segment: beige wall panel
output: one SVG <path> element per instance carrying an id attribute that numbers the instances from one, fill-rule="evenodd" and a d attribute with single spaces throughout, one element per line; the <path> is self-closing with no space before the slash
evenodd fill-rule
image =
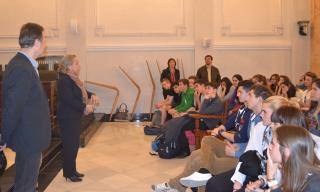
<path id="1" fill-rule="evenodd" d="M 193 7 L 194 1 L 190 0 L 154 0 L 156 1 L 142 0 L 129 1 L 123 0 L 114 0 L 108 1 L 100 0 L 88 1 L 87 0 L 88 10 L 88 39 L 87 41 L 89 45 L 99 45 L 106 46 L 114 44 L 117 45 L 130 45 L 151 44 L 156 46 L 165 44 L 170 45 L 185 43 L 192 44 L 193 40 Z"/>
<path id="2" fill-rule="evenodd" d="M 134 51 L 127 50 L 119 51 L 88 51 L 87 58 L 86 78 L 91 81 L 96 81 L 117 86 L 120 90 L 120 95 L 119 102 L 124 102 L 128 104 L 131 111 L 132 109 L 137 91 L 137 90 L 120 70 L 118 66 L 120 66 L 127 71 L 132 78 L 139 84 L 142 90 L 140 99 L 137 106 L 137 112 L 149 112 L 150 104 L 150 100 L 152 92 L 152 85 L 149 76 L 146 64 L 146 60 L 148 60 L 156 85 L 156 94 L 155 101 L 159 101 L 162 97 L 162 91 L 160 83 L 160 75 L 155 61 L 158 60 L 161 70 L 167 66 L 167 61 L 170 57 L 182 59 L 184 64 L 185 73 L 186 77 L 194 73 L 194 63 L 193 65 L 194 58 L 194 50 L 160 50 L 146 51 L 148 50 Z M 101 111 L 110 112 L 114 93 L 110 91 L 106 93 L 100 90 L 98 94 L 104 98 L 105 104 L 97 109 Z"/>
<path id="3" fill-rule="evenodd" d="M 0 22 L 2 26 L 0 32 L 0 63 L 3 64 L 8 62 L 11 57 L 15 54 L 19 47 L 18 40 L 19 33 L 21 26 L 25 23 L 29 22 L 33 22 L 38 23 L 44 26 L 47 38 L 47 43 L 48 49 L 46 54 L 61 54 L 65 52 L 66 47 L 65 42 L 64 11 L 64 6 L 60 0 L 29 0 L 23 3 L 19 0 L 0 0 Z"/>

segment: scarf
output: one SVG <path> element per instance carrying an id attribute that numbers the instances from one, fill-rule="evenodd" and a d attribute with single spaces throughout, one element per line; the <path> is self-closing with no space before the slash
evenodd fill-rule
<path id="1" fill-rule="evenodd" d="M 80 89 L 82 93 L 83 101 L 83 103 L 87 104 L 89 99 L 88 96 L 87 91 L 84 85 L 83 81 L 80 80 L 79 76 L 76 75 L 69 71 L 68 73 L 67 71 L 67 74 L 76 84 Z"/>

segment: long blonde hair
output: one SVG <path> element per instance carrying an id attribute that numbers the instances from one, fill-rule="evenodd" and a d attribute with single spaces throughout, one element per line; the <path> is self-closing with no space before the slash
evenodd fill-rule
<path id="1" fill-rule="evenodd" d="M 72 54 L 68 54 L 64 56 L 59 64 L 58 71 L 59 72 L 66 74 L 68 73 L 69 68 L 73 63 L 73 62 L 76 57 L 76 55 Z"/>
<path id="2" fill-rule="evenodd" d="M 284 192 L 302 192 L 305 186 L 308 174 L 312 171 L 320 171 L 319 167 L 319 161 L 316 156 L 314 150 L 315 145 L 313 140 L 309 132 L 305 128 L 297 126 L 289 125 L 284 125 L 276 129 L 274 133 L 280 145 L 279 148 L 282 159 L 281 166 L 282 164 L 282 188 Z M 289 157 L 286 156 L 285 149 L 289 149 L 290 153 Z"/>

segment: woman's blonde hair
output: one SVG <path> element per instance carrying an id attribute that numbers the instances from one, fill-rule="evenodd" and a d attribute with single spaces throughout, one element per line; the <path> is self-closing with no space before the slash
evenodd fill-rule
<path id="1" fill-rule="evenodd" d="M 282 190 L 285 192 L 298 192 L 303 191 L 306 181 L 307 175 L 312 171 L 319 171 L 319 161 L 314 151 L 315 144 L 309 132 L 305 128 L 297 126 L 289 125 L 284 125 L 276 129 L 274 132 L 279 144 L 279 149 L 282 159 L 281 168 L 282 166 Z M 289 157 L 286 156 L 287 153 L 284 151 L 288 148 L 290 153 Z"/>
<path id="2" fill-rule="evenodd" d="M 64 56 L 59 64 L 58 71 L 59 72 L 66 74 L 68 72 L 69 68 L 73 63 L 73 62 L 76 57 L 76 55 L 72 54 L 68 54 Z"/>
<path id="3" fill-rule="evenodd" d="M 289 105 L 289 102 L 287 98 L 280 96 L 272 96 L 268 97 L 266 100 L 265 99 L 263 103 L 265 104 L 269 104 L 269 108 L 273 111 L 275 111 L 282 106 L 285 106 Z"/>

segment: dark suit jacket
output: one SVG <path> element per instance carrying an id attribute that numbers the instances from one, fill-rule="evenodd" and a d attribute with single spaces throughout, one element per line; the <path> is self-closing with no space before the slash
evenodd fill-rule
<path id="1" fill-rule="evenodd" d="M 167 68 L 162 71 L 160 81 L 162 81 L 162 79 L 166 78 L 170 80 L 171 82 L 170 75 L 171 77 L 170 70 L 171 69 Z M 175 81 L 181 80 L 180 79 L 180 73 L 178 69 L 175 69 Z M 170 83 L 175 83 L 173 82 L 172 82 Z"/>
<path id="2" fill-rule="evenodd" d="M 58 98 L 57 103 L 57 115 L 59 119 L 80 119 L 84 112 L 86 106 L 83 102 L 82 94 L 81 90 L 77 85 L 68 75 L 61 73 L 59 73 L 59 75 L 57 85 L 57 94 Z M 90 98 L 92 94 L 93 93 L 87 92 L 89 97 Z"/>
<path id="3" fill-rule="evenodd" d="M 3 85 L 3 98 L 2 129 L 3 139 L 2 143 L 7 143 L 8 147 L 17 152 L 38 152 L 42 151 L 48 147 L 51 140 L 51 127 L 49 113 L 48 99 L 41 83 L 38 75 L 31 63 L 26 56 L 18 52 L 9 63 L 4 74 Z"/>
<path id="4" fill-rule="evenodd" d="M 199 79 L 200 79 L 207 83 L 208 81 L 208 75 L 206 65 L 203 66 L 198 69 L 196 76 L 198 80 Z M 221 80 L 221 78 L 218 68 L 214 67 L 216 66 L 211 66 L 211 78 L 212 82 L 215 82 L 219 84 Z"/>

